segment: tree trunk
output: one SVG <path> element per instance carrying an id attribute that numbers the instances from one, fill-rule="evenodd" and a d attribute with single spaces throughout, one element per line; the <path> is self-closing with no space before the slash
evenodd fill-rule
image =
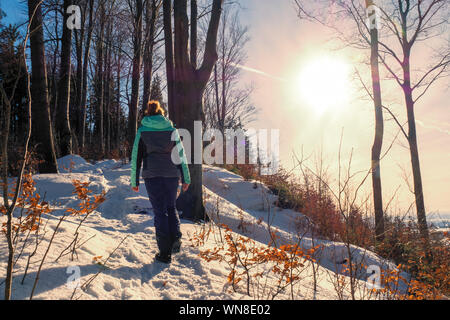
<path id="1" fill-rule="evenodd" d="M 56 48 L 54 49 L 53 56 L 52 67 L 50 73 L 51 74 L 47 74 L 49 97 L 50 110 L 52 127 L 55 132 L 56 117 L 58 112 L 58 97 L 59 93 L 58 86 L 58 78 L 56 74 L 57 66 L 57 59 L 60 55 L 60 51 L 59 46 L 61 42 L 59 38 L 55 41 L 56 43 Z M 55 9 L 54 22 L 54 31 L 56 35 L 58 35 L 59 25 L 58 13 Z M 55 145 L 56 150 L 55 151 L 58 155 L 58 144 Z"/>
<path id="2" fill-rule="evenodd" d="M 13 233 L 12 225 L 13 213 L 9 206 L 8 183 L 8 147 L 11 119 L 11 104 L 3 87 L 3 83 L 0 81 L 0 101 L 3 101 L 5 106 L 4 123 L 4 127 L 1 132 L 2 134 L 1 157 L 2 173 L 2 182 L 4 185 L 2 188 L 3 204 L 6 211 L 7 218 L 6 227 L 6 235 L 8 251 L 8 258 L 6 270 L 5 285 L 5 293 L 4 300 L 10 300 L 11 298 L 12 284 L 13 276 L 14 254 Z"/>
<path id="3" fill-rule="evenodd" d="M 103 60 L 104 56 L 103 47 L 103 40 L 104 39 L 100 38 L 97 44 L 98 45 L 97 52 L 97 71 L 96 82 L 97 88 L 96 93 L 97 99 L 96 103 L 95 122 L 95 139 L 100 148 L 101 153 L 103 156 L 105 152 L 104 137 L 104 83 Z"/>
<path id="4" fill-rule="evenodd" d="M 44 160 L 39 165 L 39 173 L 58 173 L 58 169 L 54 145 L 53 135 L 50 117 L 50 109 L 48 99 L 47 74 L 46 67 L 43 31 L 42 25 L 43 21 L 41 5 L 39 0 L 28 0 L 28 6 L 29 18 L 31 22 L 30 48 L 32 72 L 31 85 L 32 107 L 33 120 L 32 133 L 36 147 L 37 154 Z"/>
<path id="5" fill-rule="evenodd" d="M 187 192 L 191 195 L 194 200 L 193 211 L 194 219 L 205 219 L 205 210 L 203 204 L 202 181 L 202 167 L 203 145 L 201 137 L 202 125 L 195 126 L 195 121 L 204 121 L 203 102 L 203 94 L 207 83 L 211 75 L 214 65 L 218 59 L 216 47 L 218 29 L 222 8 L 222 0 L 214 0 L 212 6 L 211 17 L 208 28 L 203 61 L 199 69 L 193 61 L 197 52 L 188 53 L 189 23 L 187 12 L 187 0 L 174 0 L 174 26 L 175 32 L 173 48 L 174 60 L 167 59 L 168 83 L 170 79 L 170 71 L 173 70 L 173 104 L 168 106 L 174 111 L 170 115 L 172 120 L 181 128 L 188 130 L 194 140 L 191 144 L 191 150 L 185 150 L 195 159 L 189 166 L 191 177 L 191 185 Z M 166 55 L 172 46 L 171 39 L 168 34 L 171 29 L 171 19 L 169 5 L 164 1 L 164 25 L 166 37 Z M 197 17 L 195 13 L 191 18 L 191 25 L 197 25 Z M 195 0 L 191 5 L 191 12 L 197 12 Z M 193 43 L 191 37 L 191 50 L 197 50 L 197 45 Z M 196 30 L 191 30 L 192 36 L 196 39 Z M 195 135 L 195 130 L 200 130 L 200 137 Z"/>
<path id="6" fill-rule="evenodd" d="M 116 83 L 117 88 L 116 105 L 117 103 L 116 110 L 116 138 L 115 143 L 116 147 L 119 147 L 120 140 L 121 126 L 121 58 L 120 51 L 117 56 L 117 85 Z"/>
<path id="7" fill-rule="evenodd" d="M 96 61 L 97 65 L 96 72 L 96 84 L 95 97 L 96 97 L 95 112 L 94 142 L 100 149 L 101 156 L 105 156 L 105 122 L 104 118 L 105 108 L 105 72 L 104 68 L 105 62 L 105 31 L 106 17 L 105 2 L 100 0 L 100 14 L 99 18 L 100 22 L 100 28 L 97 40 Z"/>
<path id="8" fill-rule="evenodd" d="M 87 77 L 89 61 L 90 51 L 93 29 L 93 16 L 94 0 L 90 0 L 89 5 L 89 22 L 83 60 L 82 83 L 81 95 L 80 106 L 81 111 L 82 109 L 81 116 L 81 131 L 80 133 L 81 149 L 84 149 L 85 145 L 86 137 L 86 130 L 87 100 Z"/>
<path id="9" fill-rule="evenodd" d="M 104 129 L 104 87 L 105 83 L 104 62 L 104 39 L 105 25 L 106 15 L 103 1 L 100 4 L 100 27 L 99 34 L 97 42 L 97 60 L 96 58 L 97 65 L 96 86 L 97 88 L 96 93 L 97 101 L 96 105 L 95 124 L 95 142 L 100 146 L 100 152 L 102 156 L 105 154 Z"/>
<path id="10" fill-rule="evenodd" d="M 226 42 L 225 36 L 226 38 L 226 27 L 227 23 L 226 19 L 223 19 L 222 24 L 222 47 L 221 49 L 222 59 L 221 63 L 222 67 L 221 82 L 222 88 L 222 98 L 220 120 L 220 130 L 225 133 L 225 122 L 227 106 L 226 91 L 227 86 L 226 71 L 226 54 L 227 56 L 225 44 Z"/>
<path id="11" fill-rule="evenodd" d="M 71 127 L 73 143 L 73 152 L 80 153 L 82 146 L 82 129 L 84 117 L 83 94 L 84 65 L 83 63 L 84 51 L 85 45 L 91 45 L 89 44 L 85 43 L 86 31 L 90 29 L 90 25 L 86 27 L 86 21 L 88 14 L 92 15 L 92 1 L 86 0 L 83 4 L 82 11 L 87 13 L 82 16 L 82 26 L 81 30 L 74 30 L 76 58 L 77 62 L 75 90 L 76 91 L 75 100 L 73 106 L 73 112 L 71 116 Z M 89 18 L 90 22 L 91 18 Z"/>
<path id="12" fill-rule="evenodd" d="M 372 28 L 370 33 L 371 39 L 371 68 L 375 118 L 375 136 L 371 154 L 372 168 L 372 176 L 373 196 L 375 216 L 375 235 L 378 242 L 382 241 L 384 238 L 384 219 L 382 195 L 380 157 L 382 146 L 384 129 L 381 91 L 379 70 L 378 51 L 378 32 L 377 28 Z M 368 9 L 373 4 L 373 1 L 369 0 L 365 2 Z"/>
<path id="13" fill-rule="evenodd" d="M 143 0 L 136 0 L 136 14 L 134 24 L 134 50 L 133 61 L 131 98 L 129 106 L 128 129 L 128 153 L 131 158 L 131 154 L 132 148 L 137 130 L 137 125 L 139 98 L 139 93 L 140 75 L 142 60 L 142 29 L 143 7 Z"/>
<path id="14" fill-rule="evenodd" d="M 144 67 L 143 81 L 144 83 L 143 94 L 142 109 L 145 109 L 150 97 L 151 84 L 153 71 L 153 60 L 154 40 L 156 21 L 157 16 L 159 7 L 158 8 L 156 4 L 156 0 L 147 0 L 146 15 L 146 45 L 144 51 L 143 63 Z"/>
<path id="15" fill-rule="evenodd" d="M 214 81 L 215 97 L 216 107 L 217 119 L 217 123 L 219 130 L 221 130 L 222 133 L 224 133 L 224 126 L 222 125 L 221 116 L 220 106 L 219 89 L 219 85 L 217 67 L 217 62 L 214 66 Z"/>
<path id="16" fill-rule="evenodd" d="M 74 108 L 71 119 L 71 129 L 74 137 L 77 141 L 80 136 L 82 119 L 82 110 L 81 106 L 82 94 L 83 64 L 83 44 L 85 32 L 84 23 L 83 21 L 83 29 L 74 31 L 75 45 L 75 50 L 77 65 L 75 75 L 75 88 L 76 94 L 73 108 Z M 74 152 L 79 154 L 79 145 L 74 141 L 77 146 L 74 145 Z M 82 10 L 86 11 L 86 7 Z"/>
<path id="17" fill-rule="evenodd" d="M 411 56 L 411 48 L 409 43 L 405 42 L 403 48 L 404 55 L 403 70 L 404 83 L 402 87 L 404 95 L 407 110 L 408 134 L 408 140 L 410 152 L 414 185 L 414 192 L 419 229 L 424 246 L 425 252 L 428 258 L 431 257 L 431 253 L 429 245 L 429 233 L 426 216 L 422 182 L 419 155 L 417 140 L 414 107 L 414 101 L 412 95 L 410 58 Z M 407 27 L 403 27 L 405 31 Z"/>
<path id="18" fill-rule="evenodd" d="M 411 92 L 411 88 L 407 86 L 404 86 L 404 94 L 406 102 L 408 125 L 409 129 L 408 138 L 411 160 L 413 176 L 415 201 L 419 228 L 427 253 L 429 253 L 429 233 L 426 215 L 421 174 L 419 155 L 417 140 L 415 119 L 414 108 L 414 104 Z"/>
<path id="19" fill-rule="evenodd" d="M 198 53 L 197 44 L 197 25 L 198 13 L 197 0 L 191 0 L 190 12 L 191 16 L 190 33 L 190 61 L 193 68 L 197 68 L 197 57 Z"/>
<path id="20" fill-rule="evenodd" d="M 169 115 L 176 127 L 178 124 L 176 120 L 175 110 L 173 101 L 174 93 L 174 61 L 172 29 L 172 1 L 163 1 L 163 21 L 164 27 L 165 49 L 165 61 L 166 65 L 167 85 L 167 92 L 168 109 Z"/>
<path id="21" fill-rule="evenodd" d="M 105 136 L 106 144 L 106 152 L 108 155 L 111 151 L 111 104 L 112 98 L 111 100 L 112 75 L 111 71 L 112 65 L 111 66 L 112 60 L 112 24 L 108 22 L 107 33 L 107 40 L 105 68 L 105 80 L 106 84 L 105 93 L 105 119 L 104 119 L 106 126 L 106 138 Z"/>
<path id="22" fill-rule="evenodd" d="M 61 157 L 72 153 L 72 140 L 69 116 L 70 92 L 71 57 L 72 32 L 63 22 L 63 29 L 61 51 L 60 76 L 59 82 L 58 95 L 56 126 L 57 133 L 59 137 L 60 155 Z M 66 12 L 68 7 L 72 4 L 72 0 L 64 0 L 64 22 L 66 21 L 69 16 Z"/>
<path id="23" fill-rule="evenodd" d="M 12 218 L 13 220 L 13 212 L 8 212 L 7 215 L 6 230 L 6 234 L 8 250 L 8 257 L 5 284 L 5 300 L 11 300 L 12 288 L 13 274 L 14 260 L 15 250 L 13 242 L 13 229 L 12 227 L 13 223 Z"/>
<path id="24" fill-rule="evenodd" d="M 408 140 L 410 152 L 414 185 L 414 191 L 417 215 L 420 234 L 423 242 L 425 253 L 428 259 L 431 257 L 431 253 L 429 243 L 429 234 L 426 216 L 421 174 L 418 148 L 417 141 L 416 128 L 414 110 L 414 101 L 412 96 L 411 75 L 411 49 L 415 40 L 408 41 L 408 15 L 411 9 L 409 1 L 406 4 L 406 8 L 403 7 L 403 3 L 399 1 L 399 5 L 401 20 L 400 22 L 402 31 L 402 40 L 403 62 L 402 61 L 403 77 L 404 81 L 402 87 L 404 94 L 407 111 L 408 133 Z"/>
<path id="25" fill-rule="evenodd" d="M 178 113 L 179 127 L 189 131 L 191 138 L 191 150 L 185 149 L 186 153 L 191 155 L 189 168 L 191 179 L 191 185 L 187 192 L 194 198 L 193 211 L 195 220 L 204 219 L 205 215 L 205 210 L 203 205 L 202 180 L 202 168 L 203 142 L 196 139 L 195 130 L 201 139 L 202 135 L 202 125 L 195 127 L 195 121 L 201 122 L 202 118 L 203 102 L 202 98 L 203 92 L 199 86 L 194 84 L 192 80 L 176 81 L 174 102 L 177 108 L 176 111 Z"/>

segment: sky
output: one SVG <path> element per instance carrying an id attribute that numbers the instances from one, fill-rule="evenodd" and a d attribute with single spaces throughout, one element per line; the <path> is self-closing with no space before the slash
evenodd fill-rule
<path id="1" fill-rule="evenodd" d="M 20 21 L 20 22 L 24 22 L 27 17 L 27 15 L 26 17 L 27 11 L 25 11 L 27 7 L 21 1 L 15 0 L 0 0 L 0 8 L 8 15 L 4 18 L 3 23 L 6 25 Z"/>
<path id="2" fill-rule="evenodd" d="M 339 100 L 340 92 L 347 90 L 347 101 L 335 105 L 319 113 L 315 110 L 316 106 L 304 97 L 304 86 L 298 82 L 299 77 L 305 70 L 326 58 L 332 61 L 342 61 L 353 68 L 353 62 L 368 53 L 355 50 L 334 50 L 333 34 L 321 25 L 299 20 L 292 0 L 240 0 L 242 24 L 249 26 L 250 41 L 247 46 L 247 60 L 242 75 L 242 85 L 251 83 L 256 87 L 251 100 L 259 110 L 258 119 L 250 125 L 255 128 L 280 130 L 280 159 L 283 167 L 290 169 L 294 167 L 293 154 L 300 156 L 302 149 L 305 156 L 310 158 L 308 165 L 313 167 L 321 153 L 331 179 L 337 180 L 339 147 L 342 135 L 341 154 L 342 165 L 345 166 L 352 151 L 352 172 L 369 170 L 374 130 L 374 120 L 373 103 L 365 98 L 364 92 L 358 91 L 351 83 L 346 87 L 334 87 L 333 83 L 324 82 L 324 91 L 316 93 L 319 101 L 325 97 L 328 101 Z M 427 212 L 450 213 L 450 120 L 449 103 L 450 99 L 449 82 L 447 78 L 437 83 L 416 105 L 416 122 L 422 174 Z M 405 180 L 412 181 L 409 152 L 404 138 L 400 134 L 381 163 L 381 176 L 385 204 L 395 194 L 390 209 L 393 213 L 405 211 L 412 204 L 414 198 Z M 403 100 L 397 96 L 398 87 L 383 84 L 383 92 L 392 109 L 402 120 L 406 116 Z M 15 0 L 0 0 L 0 5 L 7 14 L 6 23 L 24 19 L 24 5 Z M 383 153 L 388 149 L 398 132 L 398 128 L 393 121 L 386 121 Z M 317 74 L 312 77 L 326 79 L 335 76 L 318 67 Z M 413 59 L 426 59 L 426 51 L 413 52 Z M 356 65 L 362 74 L 368 73 L 367 66 Z M 366 182 L 364 192 L 370 192 L 370 178 Z M 364 174 L 360 174 L 353 182 L 358 185 Z M 252 73 L 251 69 L 260 71 Z"/>
<path id="3" fill-rule="evenodd" d="M 353 148 L 352 168 L 354 172 L 368 169 L 370 165 L 370 156 L 374 132 L 374 119 L 373 102 L 363 99 L 364 93 L 356 91 L 356 88 L 348 88 L 352 96 L 349 102 L 343 106 L 332 108 L 319 115 L 310 104 L 306 103 L 302 97 L 300 85 L 292 85 L 306 66 L 312 64 L 323 55 L 350 62 L 365 53 L 355 50 L 334 51 L 333 35 L 323 26 L 299 20 L 292 0 L 275 1 L 245 0 L 240 4 L 248 9 L 242 11 L 243 22 L 249 25 L 251 40 L 248 45 L 248 55 L 247 66 L 268 73 L 274 77 L 266 77 L 259 74 L 246 72 L 243 80 L 254 83 L 256 89 L 252 100 L 261 111 L 254 127 L 281 129 L 280 136 L 281 164 L 290 169 L 297 163 L 292 160 L 293 152 L 300 156 L 302 148 L 305 156 L 311 156 L 312 163 L 322 153 L 332 178 L 337 178 L 337 164 L 340 140 L 343 133 L 341 158 L 344 166 Z M 450 95 L 448 79 L 439 81 L 416 105 L 416 120 L 422 174 L 427 212 L 435 212 L 446 213 L 450 212 L 450 112 L 449 107 Z M 392 202 L 391 209 L 403 211 L 410 206 L 414 198 L 404 179 L 405 174 L 412 182 L 410 159 L 405 138 L 400 136 L 381 163 L 381 174 L 385 204 L 392 197 L 398 188 L 396 199 Z M 395 94 L 399 90 L 394 86 L 385 86 L 384 91 L 392 101 L 392 109 L 401 119 L 405 117 L 405 109 L 402 99 L 396 99 Z M 398 132 L 398 127 L 391 121 L 386 121 L 383 153 L 387 150 Z M 413 58 L 424 59 L 421 52 L 413 52 Z M 369 72 L 366 66 L 358 66 L 360 72 Z M 333 89 L 329 88 L 323 91 L 324 96 Z M 370 178 L 365 189 L 370 191 Z M 278 81 L 274 78 L 282 78 L 286 81 Z M 360 175 L 356 182 L 364 177 Z"/>

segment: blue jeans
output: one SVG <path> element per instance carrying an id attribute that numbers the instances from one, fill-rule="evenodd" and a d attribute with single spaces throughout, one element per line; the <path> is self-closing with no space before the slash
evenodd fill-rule
<path id="1" fill-rule="evenodd" d="M 152 178 L 144 179 L 148 195 L 154 211 L 154 223 L 158 248 L 162 254 L 170 254 L 171 252 L 173 243 L 181 238 L 180 223 L 179 217 L 176 208 L 176 201 L 179 182 L 179 178 L 156 177 Z"/>

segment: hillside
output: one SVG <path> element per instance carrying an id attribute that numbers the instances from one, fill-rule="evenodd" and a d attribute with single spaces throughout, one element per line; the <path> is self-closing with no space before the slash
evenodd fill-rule
<path id="1" fill-rule="evenodd" d="M 348 256 L 345 244 L 314 239 L 298 228 L 298 222 L 306 218 L 297 212 L 279 209 L 273 205 L 276 198 L 264 185 L 251 181 L 246 181 L 241 177 L 218 167 L 204 166 L 205 205 L 212 222 L 203 225 L 182 219 L 183 244 L 181 252 L 174 256 L 170 267 L 152 260 L 157 251 L 153 222 L 153 213 L 143 184 L 138 194 L 132 191 L 129 184 L 130 165 L 111 160 L 90 164 L 77 156 L 58 159 L 62 174 L 35 175 L 36 190 L 53 208 L 43 232 L 42 242 L 36 254 L 32 257 L 25 281 L 21 283 L 26 267 L 28 257 L 35 247 L 31 241 L 24 250 L 15 267 L 13 287 L 13 299 L 28 299 L 31 292 L 40 262 L 57 222 L 66 208 L 76 206 L 77 200 L 73 192 L 72 180 L 89 181 L 94 193 L 106 192 L 106 201 L 86 219 L 79 231 L 80 244 L 72 262 L 69 254 L 57 259 L 74 237 L 79 218 L 68 217 L 61 225 L 40 272 L 34 299 L 131 299 L 272 299 L 345 299 L 351 296 L 347 285 L 340 290 L 336 288 L 338 280 L 349 281 L 342 263 Z M 241 236 L 250 239 L 249 245 L 264 250 L 275 239 L 277 246 L 296 242 L 306 251 L 316 246 L 321 246 L 314 252 L 314 260 L 305 260 L 294 286 L 280 289 L 280 279 L 271 271 L 277 263 L 261 263 L 250 272 L 265 274 L 264 278 L 252 278 L 249 289 L 244 281 L 237 283 L 234 290 L 227 279 L 230 273 L 230 264 L 223 260 L 208 260 L 198 254 L 224 245 L 223 237 L 227 232 L 221 224 L 228 225 L 230 237 L 236 240 Z M 386 267 L 386 263 L 373 253 L 357 247 L 351 247 L 352 258 L 354 262 Z M 0 237 L 0 291 L 3 291 L 7 257 L 7 245 L 4 237 Z M 367 298 L 366 273 L 359 274 L 357 297 Z M 84 290 L 71 288 L 67 284 L 79 270 L 80 284 L 85 286 Z M 236 272 L 243 272 L 237 265 Z"/>

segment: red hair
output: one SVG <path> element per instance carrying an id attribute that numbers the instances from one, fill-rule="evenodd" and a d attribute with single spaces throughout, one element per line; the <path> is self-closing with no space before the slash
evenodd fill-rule
<path id="1" fill-rule="evenodd" d="M 165 111 L 164 110 L 161 106 L 159 102 L 155 100 L 152 100 L 148 102 L 146 110 L 144 111 L 144 115 L 147 116 L 161 115 L 163 116 L 165 115 Z"/>

